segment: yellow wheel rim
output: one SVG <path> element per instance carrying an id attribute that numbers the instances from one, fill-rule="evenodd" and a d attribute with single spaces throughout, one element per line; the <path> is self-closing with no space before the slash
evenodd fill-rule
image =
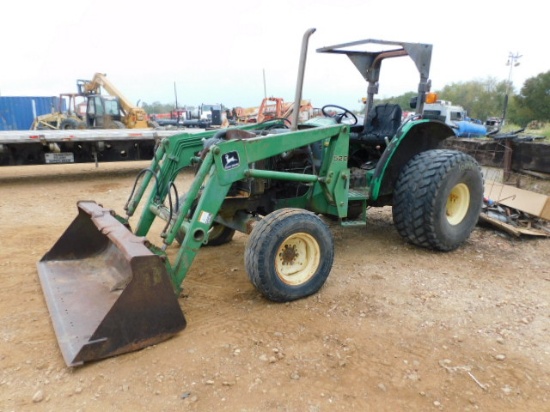
<path id="1" fill-rule="evenodd" d="M 470 193 L 469 189 L 467 185 L 463 183 L 460 183 L 455 186 L 452 189 L 447 200 L 446 209 L 446 214 L 449 224 L 454 225 L 461 223 L 466 215 L 469 208 L 470 202 Z"/>
<path id="2" fill-rule="evenodd" d="M 276 253 L 275 269 L 278 276 L 283 282 L 289 285 L 299 285 L 309 280 L 315 273 L 319 266 L 321 254 L 318 242 L 310 235 L 306 233 L 295 233 L 284 240 Z"/>

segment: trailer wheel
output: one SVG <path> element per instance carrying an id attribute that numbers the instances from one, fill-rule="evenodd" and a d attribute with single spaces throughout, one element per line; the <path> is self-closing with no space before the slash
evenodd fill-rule
<path id="1" fill-rule="evenodd" d="M 245 266 L 249 279 L 259 292 L 272 301 L 283 302 L 299 299 L 310 295 L 318 291 L 324 284 L 331 270 L 334 256 L 334 246 L 331 232 L 324 222 L 316 215 L 302 209 L 287 208 L 274 211 L 256 224 L 249 238 L 245 253 Z"/>
<path id="2" fill-rule="evenodd" d="M 78 128 L 78 124 L 79 122 L 77 120 L 69 118 L 70 119 L 65 119 L 61 121 L 59 128 L 61 130 L 71 130 L 76 129 Z"/>
<path id="3" fill-rule="evenodd" d="M 483 199 L 483 180 L 480 167 L 472 157 L 462 152 L 451 150 L 430 150 L 417 155 L 408 162 L 400 173 L 394 193 L 393 212 L 393 219 L 399 234 L 412 243 L 419 246 L 444 251 L 454 250 L 468 238 L 478 221 Z"/>

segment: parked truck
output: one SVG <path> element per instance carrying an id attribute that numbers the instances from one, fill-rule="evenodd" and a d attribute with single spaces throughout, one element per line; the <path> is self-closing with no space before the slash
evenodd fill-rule
<path id="1" fill-rule="evenodd" d="M 226 112 L 225 112 L 222 104 L 204 104 L 204 103 L 194 108 L 186 111 L 185 115 L 181 121 L 181 126 L 192 128 L 201 128 L 205 129 L 214 128 L 220 128 L 227 120 Z"/>
<path id="2" fill-rule="evenodd" d="M 298 126 L 296 110 L 291 129 L 279 120 L 189 135 L 184 133 L 162 139 L 148 168 L 139 173 L 122 215 L 91 200 L 77 202 L 78 215 L 36 266 L 60 347 L 67 364 L 73 366 L 139 349 L 174 336 L 187 325 L 178 300 L 184 279 L 192 272 L 194 258 L 203 246 L 219 246 L 230 242 L 236 230 L 250 235 L 244 251 L 244 266 L 251 282 L 264 297 L 275 302 L 287 302 L 314 294 L 323 286 L 331 270 L 335 253 L 333 237 L 324 217 L 340 222 L 344 226 L 365 225 L 369 208 L 391 205 L 396 230 L 407 241 L 417 246 L 443 251 L 455 250 L 468 238 L 478 219 L 482 203 L 483 187 L 480 167 L 473 158 L 459 151 L 441 149 L 440 144 L 455 133 L 443 121 L 421 118 L 425 95 L 429 90 L 429 72 L 433 46 L 426 44 L 368 39 L 317 49 L 321 53 L 342 54 L 349 57 L 369 85 L 364 124 L 348 109 L 332 104 L 323 107 L 324 117 L 317 117 Z M 389 105 L 373 106 L 383 61 L 401 56 L 411 58 L 420 74 L 416 104 L 417 118 L 402 124 L 400 106 Z M 309 38 L 316 29 L 309 29 L 303 36 L 295 101 L 300 104 Z M 182 171 L 192 166 L 197 171 L 186 193 L 177 190 Z M 166 222 L 157 242 L 147 238 L 156 219 Z M 176 257 L 169 257 L 167 250 L 178 243 Z M 129 222 L 138 210 L 140 214 L 137 223 Z"/>
<path id="3" fill-rule="evenodd" d="M 424 114 L 425 119 L 429 117 L 443 121 L 453 129 L 457 137 L 479 137 L 487 135 L 487 129 L 480 121 L 478 122 L 469 117 L 466 110 L 461 106 L 453 104 L 449 101 L 443 100 L 436 100 L 436 102 L 424 104 Z"/>

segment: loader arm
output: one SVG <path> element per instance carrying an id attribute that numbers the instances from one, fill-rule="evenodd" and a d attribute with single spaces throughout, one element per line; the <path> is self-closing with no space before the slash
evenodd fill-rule
<path id="1" fill-rule="evenodd" d="M 149 167 L 143 171 L 143 178 L 135 193 L 131 194 L 130 198 L 124 208 L 127 214 L 125 221 L 135 213 L 137 208 L 150 185 L 154 177 L 155 183 L 147 201 L 148 206 L 142 213 L 135 231 L 137 236 L 146 236 L 155 218 L 159 215 L 158 211 L 169 193 L 171 186 L 180 171 L 201 161 L 196 155 L 203 149 L 203 141 L 213 137 L 220 132 L 214 131 L 207 131 L 200 133 L 192 134 L 186 133 L 178 134 L 162 140 L 156 151 Z M 241 130 L 254 130 L 260 132 L 276 125 L 277 121 L 260 124 L 251 124 L 234 128 Z"/>
<path id="2" fill-rule="evenodd" d="M 183 229 L 185 236 L 172 266 L 167 260 L 166 265 L 176 293 L 180 293 L 182 284 L 200 247 L 208 241 L 208 232 L 222 206 L 232 184 L 247 177 L 256 177 L 282 180 L 299 181 L 311 184 L 309 203 L 319 212 L 330 211 L 344 217 L 347 212 L 349 173 L 347 162 L 349 135 L 349 126 L 343 125 L 326 127 L 240 140 L 225 141 L 210 148 L 199 169 L 187 194 L 186 200 L 161 236 L 164 240 L 163 250 L 174 241 L 178 232 Z M 257 162 L 319 141 L 324 141 L 325 155 L 318 174 L 307 174 L 255 169 L 252 165 Z M 136 231 L 137 236 L 145 236 L 156 216 L 160 216 L 168 184 L 166 179 L 173 179 L 173 174 L 182 164 L 174 166 L 170 161 L 178 153 L 179 158 L 193 158 L 192 150 L 184 146 L 187 141 L 179 139 L 175 145 L 167 144 L 161 160 L 170 162 L 166 167 L 159 166 L 165 177 L 156 180 L 152 196 L 149 200 Z M 324 209 L 321 205 L 327 205 Z"/>

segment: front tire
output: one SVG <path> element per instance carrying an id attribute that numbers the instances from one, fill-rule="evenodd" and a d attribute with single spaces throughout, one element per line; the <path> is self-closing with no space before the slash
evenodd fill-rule
<path id="1" fill-rule="evenodd" d="M 334 245 L 331 232 L 324 222 L 316 215 L 302 209 L 287 208 L 274 211 L 256 224 L 249 238 L 245 253 L 245 267 L 250 280 L 259 292 L 272 301 L 281 302 L 293 301 L 310 295 L 318 291 L 324 284 L 332 267 L 334 256 Z"/>
<path id="2" fill-rule="evenodd" d="M 462 152 L 451 150 L 430 150 L 417 155 L 408 162 L 401 172 L 396 184 L 393 206 L 393 219 L 398 233 L 410 242 L 419 246 L 444 251 L 454 250 L 468 238 L 477 223 L 481 209 L 483 196 L 483 180 L 480 167 L 472 157 Z"/>

